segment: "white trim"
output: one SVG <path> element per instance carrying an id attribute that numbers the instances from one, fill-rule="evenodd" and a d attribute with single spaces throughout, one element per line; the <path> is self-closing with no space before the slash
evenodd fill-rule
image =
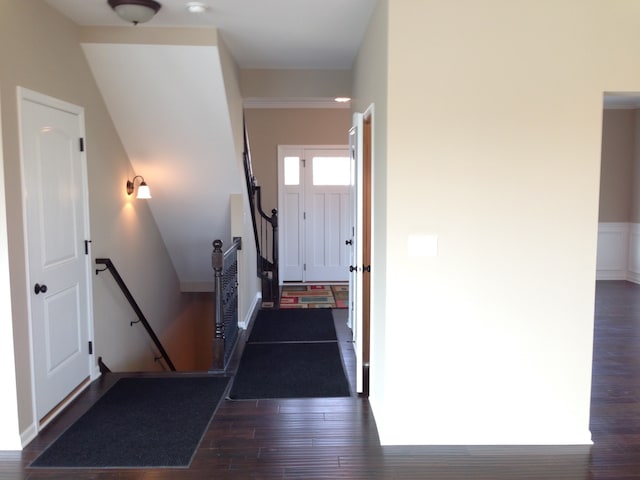
<path id="1" fill-rule="evenodd" d="M 262 297 L 261 292 L 257 292 L 247 313 L 244 319 L 238 323 L 238 326 L 244 330 L 247 329 L 254 314 L 256 310 L 260 307 Z"/>
<path id="2" fill-rule="evenodd" d="M 14 319 L 12 314 L 11 295 L 11 285 L 9 263 L 8 233 L 6 213 L 7 209 L 5 190 L 4 163 L 2 141 L 2 126 L 0 120 L 0 316 L 1 320 L 0 325 L 0 389 L 2 393 L 0 400 L 0 423 L 2 427 L 0 431 L 0 450 L 19 450 L 22 445 L 19 430 L 19 414 L 16 373 L 16 360 L 14 349 Z"/>
<path id="3" fill-rule="evenodd" d="M 38 431 L 36 424 L 34 422 L 26 428 L 20 435 L 21 445 L 25 447 L 33 440 L 37 437 Z"/>
<path id="4" fill-rule="evenodd" d="M 351 108 L 351 102 L 337 102 L 332 98 L 321 97 L 295 98 L 284 97 L 280 98 L 275 97 L 273 98 L 248 97 L 243 101 L 244 108 L 251 109 L 261 109 L 268 108 L 272 109 L 283 108 L 312 108 L 335 109 L 346 109 Z"/>
<path id="5" fill-rule="evenodd" d="M 26 290 L 28 296 L 33 283 L 29 277 L 29 256 L 26 200 L 26 181 L 24 167 L 24 155 L 22 142 L 23 134 L 22 128 L 23 122 L 22 101 L 28 100 L 77 115 L 80 121 L 80 137 L 86 139 L 84 108 L 19 86 L 16 91 L 20 145 L 20 163 L 24 248 L 25 252 Z M 34 365 L 32 312 L 30 298 L 27 297 L 28 330 L 30 350 L 29 354 L 30 362 L 31 404 L 33 423 L 36 433 L 45 425 L 38 425 L 36 402 L 36 391 Z M 87 296 L 86 300 L 87 304 L 86 317 L 87 325 L 87 340 L 95 343 L 94 332 L 92 281 L 92 256 L 90 251 L 85 257 L 85 268 Z M 90 240 L 90 228 L 87 161 L 87 146 L 85 141 L 84 152 L 80 152 L 82 174 L 82 199 L 84 206 L 84 236 L 86 240 Z M 89 381 L 82 386 L 49 418 L 47 423 L 57 416 L 70 402 L 86 389 L 96 377 L 95 372 L 95 354 L 87 355 Z M 27 430 L 27 437 L 29 434 L 30 426 Z"/>

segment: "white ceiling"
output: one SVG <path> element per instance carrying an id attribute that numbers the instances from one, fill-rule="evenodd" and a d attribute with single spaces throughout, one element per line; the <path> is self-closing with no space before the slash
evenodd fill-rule
<path id="1" fill-rule="evenodd" d="M 160 0 L 162 7 L 153 19 L 147 23 L 132 28 L 171 26 L 214 27 L 220 31 L 240 68 L 296 69 L 350 69 L 361 42 L 373 8 L 377 0 L 199 0 L 208 7 L 204 14 L 191 14 L 186 9 L 187 0 Z M 44 0 L 79 25 L 121 26 L 125 23 L 112 11 L 106 0 Z"/>

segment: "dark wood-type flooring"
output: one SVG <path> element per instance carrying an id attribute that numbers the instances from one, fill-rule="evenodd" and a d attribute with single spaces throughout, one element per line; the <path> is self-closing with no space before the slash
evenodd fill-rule
<path id="1" fill-rule="evenodd" d="M 594 443 L 593 447 L 433 447 L 380 447 L 368 400 L 361 398 L 264 400 L 258 401 L 222 401 L 189 469 L 106 469 L 102 470 L 32 469 L 26 466 L 75 419 L 83 413 L 119 376 L 110 374 L 97 381 L 69 408 L 56 419 L 22 452 L 0 452 L 0 479 L 167 479 L 436 479 L 440 480 L 457 479 L 640 479 L 640 286 L 625 282 L 598 282 L 597 289 L 591 427 Z M 335 311 L 344 360 L 353 384 L 354 360 L 343 311 Z"/>

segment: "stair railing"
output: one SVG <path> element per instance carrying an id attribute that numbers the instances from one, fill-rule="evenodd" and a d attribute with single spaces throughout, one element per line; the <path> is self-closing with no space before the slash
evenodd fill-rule
<path id="1" fill-rule="evenodd" d="M 237 251 L 241 249 L 241 238 L 234 236 L 233 243 L 226 251 L 222 251 L 223 243 L 219 238 L 213 242 L 212 265 L 214 272 L 215 306 L 215 332 L 213 344 L 213 360 L 212 371 L 224 371 L 233 352 L 237 338 L 238 330 L 238 268 Z"/>
<path id="2" fill-rule="evenodd" d="M 136 314 L 140 323 L 142 324 L 161 355 L 154 360 L 164 359 L 164 360 L 171 371 L 176 371 L 175 367 L 154 331 L 141 310 L 122 278 L 112 262 L 110 258 L 96 258 L 96 264 L 105 266 L 105 268 L 100 269 L 96 269 L 96 275 L 103 271 L 108 270 L 112 275 L 125 297 Z M 132 325 L 139 322 L 131 322 Z"/>
<path id="3" fill-rule="evenodd" d="M 243 154 L 245 175 L 257 253 L 257 275 L 261 278 L 262 288 L 262 303 L 271 303 L 276 307 L 279 302 L 278 243 L 278 213 L 276 209 L 271 210 L 271 216 L 264 212 L 262 207 L 261 190 L 253 174 L 248 135 L 245 121 L 244 126 L 244 150 Z"/>

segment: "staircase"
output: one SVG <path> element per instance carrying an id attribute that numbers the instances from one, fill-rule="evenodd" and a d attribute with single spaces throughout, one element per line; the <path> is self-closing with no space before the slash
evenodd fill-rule
<path id="1" fill-rule="evenodd" d="M 257 274 L 261 281 L 263 307 L 279 307 L 278 246 L 278 213 L 276 209 L 271 210 L 271 215 L 266 214 L 262 208 L 261 189 L 253 174 L 246 120 L 244 126 L 244 144 L 243 161 L 254 234 L 257 253 Z"/>

